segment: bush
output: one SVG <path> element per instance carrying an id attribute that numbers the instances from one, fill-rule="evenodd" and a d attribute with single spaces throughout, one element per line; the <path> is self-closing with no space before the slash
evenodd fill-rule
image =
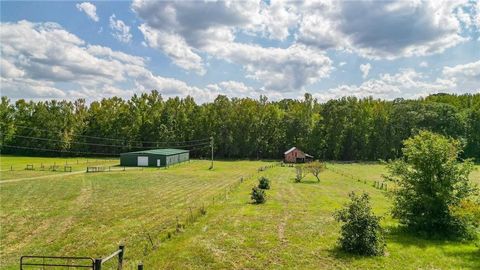
<path id="1" fill-rule="evenodd" d="M 379 224 L 380 218 L 376 216 L 372 213 L 369 201 L 369 196 L 365 193 L 361 196 L 356 196 L 353 191 L 349 196 L 351 200 L 345 207 L 345 208 L 335 212 L 334 216 L 337 221 L 345 223 L 341 227 L 341 236 L 339 239 L 339 244 L 342 250 L 349 253 L 372 256 L 376 256 L 383 255 L 386 244 L 384 240 L 383 231 Z"/>
<path id="2" fill-rule="evenodd" d="M 304 177 L 303 171 L 303 167 L 300 165 L 298 165 L 294 168 L 296 168 L 296 173 L 295 182 L 297 183 L 301 182 L 301 181 Z"/>
<path id="3" fill-rule="evenodd" d="M 261 204 L 265 202 L 266 200 L 266 196 L 265 191 L 257 187 L 253 187 L 252 190 L 251 194 L 251 198 L 254 202 L 256 204 Z"/>
<path id="4" fill-rule="evenodd" d="M 469 182 L 469 175 L 473 168 L 472 161 L 459 162 L 458 158 L 461 151 L 461 142 L 431 132 L 423 131 L 417 135 L 404 141 L 405 146 L 402 150 L 404 155 L 401 159 L 389 163 L 388 167 L 390 174 L 384 178 L 395 183 L 398 187 L 394 193 L 394 204 L 392 213 L 394 217 L 399 219 L 401 224 L 405 225 L 408 230 L 427 236 L 443 236 L 464 238 L 469 235 L 468 228 L 473 224 L 467 225 L 465 218 L 454 214 L 453 211 L 461 212 L 460 208 L 463 201 L 474 197 L 478 190 Z"/>
<path id="5" fill-rule="evenodd" d="M 262 176 L 262 177 L 259 178 L 259 181 L 258 188 L 263 189 L 270 189 L 270 180 L 267 178 Z"/>
<path id="6" fill-rule="evenodd" d="M 472 240 L 477 238 L 477 233 L 480 226 L 480 202 L 471 200 L 462 200 L 458 205 L 450 207 L 450 210 L 455 221 L 456 227 L 461 228 L 460 232 L 464 234 L 459 237 L 467 239 Z"/>
<path id="7" fill-rule="evenodd" d="M 319 174 L 326 169 L 326 168 L 325 164 L 320 162 L 321 161 L 314 161 L 309 163 L 305 166 L 307 171 L 313 174 L 316 178 L 319 183 L 320 181 Z"/>

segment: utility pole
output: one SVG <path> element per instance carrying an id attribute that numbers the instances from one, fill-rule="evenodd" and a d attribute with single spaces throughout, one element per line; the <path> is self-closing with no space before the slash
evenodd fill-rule
<path id="1" fill-rule="evenodd" d="M 210 138 L 211 154 L 211 165 L 209 169 L 211 170 L 213 169 L 213 165 L 214 153 L 213 154 L 214 148 L 214 139 L 212 135 Z"/>

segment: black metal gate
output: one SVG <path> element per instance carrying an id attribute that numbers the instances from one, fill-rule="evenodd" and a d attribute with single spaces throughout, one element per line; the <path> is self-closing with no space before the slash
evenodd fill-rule
<path id="1" fill-rule="evenodd" d="M 20 270 L 35 269 L 45 269 L 45 267 L 68 267 L 68 269 L 73 268 L 84 269 L 101 270 L 103 264 L 115 257 L 118 256 L 118 265 L 117 269 L 122 270 L 123 266 L 123 262 L 124 252 L 125 247 L 121 244 L 117 250 L 108 256 L 104 258 L 79 257 L 59 256 L 22 256 L 20 259 Z"/>

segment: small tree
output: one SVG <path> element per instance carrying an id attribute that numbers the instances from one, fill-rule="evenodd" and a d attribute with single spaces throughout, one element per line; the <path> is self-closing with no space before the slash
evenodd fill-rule
<path id="1" fill-rule="evenodd" d="M 319 183 L 320 181 L 319 174 L 323 171 L 324 171 L 326 167 L 324 163 L 322 163 L 319 161 L 315 161 L 309 163 L 305 166 L 307 171 L 313 174 L 316 178 Z"/>
<path id="2" fill-rule="evenodd" d="M 263 176 L 259 178 L 259 182 L 258 187 L 261 189 L 270 189 L 270 180 L 267 178 Z"/>
<path id="3" fill-rule="evenodd" d="M 296 173 L 295 182 L 299 183 L 305 176 L 303 172 L 303 167 L 304 166 L 298 165 L 294 168 L 296 168 Z"/>
<path id="4" fill-rule="evenodd" d="M 448 236 L 458 236 L 462 237 L 468 234 L 466 223 L 462 222 L 463 218 L 459 218 L 453 211 L 460 211 L 461 202 L 473 197 L 477 193 L 477 189 L 469 182 L 469 175 L 473 168 L 472 161 L 459 162 L 458 157 L 461 147 L 460 142 L 431 132 L 423 131 L 417 135 L 404 141 L 403 158 L 390 163 L 388 167 L 390 174 L 384 178 L 395 183 L 398 187 L 394 193 L 394 205 L 392 214 L 409 229 L 419 233 L 430 235 L 441 234 Z"/>
<path id="5" fill-rule="evenodd" d="M 257 187 L 253 187 L 252 190 L 251 194 L 251 198 L 254 202 L 256 204 L 261 204 L 265 202 L 266 200 L 266 196 L 265 191 Z"/>
<path id="6" fill-rule="evenodd" d="M 345 208 L 335 212 L 334 216 L 337 221 L 345 223 L 341 227 L 341 236 L 339 239 L 339 243 L 342 250 L 349 253 L 372 256 L 383 255 L 386 244 L 384 240 L 383 231 L 379 224 L 380 218 L 374 215 L 371 209 L 368 194 L 365 193 L 361 196 L 356 196 L 354 192 L 349 194 L 350 202 L 344 206 Z"/>

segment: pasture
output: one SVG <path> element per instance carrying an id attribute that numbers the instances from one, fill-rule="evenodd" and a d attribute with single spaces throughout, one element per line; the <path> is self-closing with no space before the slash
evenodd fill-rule
<path id="1" fill-rule="evenodd" d="M 16 170 L 8 172 L 9 163 L 17 164 L 19 168 L 30 162 L 32 158 L 2 157 L 1 181 L 21 179 L 21 181 L 0 183 L 1 210 L 0 215 L 0 269 L 17 269 L 20 255 L 29 254 L 87 256 L 99 257 L 109 254 L 120 242 L 126 245 L 126 269 L 131 269 L 141 260 L 147 269 L 403 269 L 480 269 L 479 248 L 472 242 L 457 242 L 421 239 L 401 232 L 396 221 L 387 214 L 391 203 L 387 192 L 373 187 L 373 181 L 381 181 L 386 168 L 378 164 L 329 164 L 319 183 L 310 174 L 300 183 L 294 183 L 295 169 L 290 167 L 275 167 L 259 172 L 257 168 L 275 163 L 259 161 L 215 161 L 215 169 L 210 171 L 208 161 L 194 161 L 165 169 L 150 168 L 99 173 L 83 173 L 86 166 L 79 164 L 72 173 Z M 387 230 L 387 254 L 383 257 L 370 258 L 350 256 L 338 251 L 335 247 L 340 225 L 333 220 L 332 213 L 346 202 L 349 191 L 366 191 L 371 195 L 374 213 L 385 216 L 381 223 Z M 263 205 L 250 205 L 249 192 L 260 174 L 269 177 L 273 188 L 267 192 L 267 202 Z M 470 175 L 473 181 L 480 184 L 480 170 Z M 38 158 L 37 163 L 52 163 L 54 159 Z M 367 182 L 352 179 L 339 172 L 354 176 Z M 100 161 L 114 166 L 118 161 Z M 203 207 L 207 213 L 198 214 Z"/>

